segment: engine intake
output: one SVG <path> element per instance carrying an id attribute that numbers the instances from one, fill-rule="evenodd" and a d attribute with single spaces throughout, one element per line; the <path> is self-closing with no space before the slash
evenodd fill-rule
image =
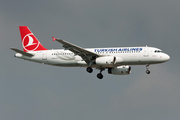
<path id="1" fill-rule="evenodd" d="M 131 73 L 131 66 L 117 66 L 119 67 L 109 68 L 108 67 L 108 72 L 109 74 L 120 75 L 127 75 Z"/>

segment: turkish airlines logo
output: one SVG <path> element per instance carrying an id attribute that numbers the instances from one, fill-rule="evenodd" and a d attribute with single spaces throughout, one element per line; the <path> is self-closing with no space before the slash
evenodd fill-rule
<path id="1" fill-rule="evenodd" d="M 25 35 L 22 41 L 22 44 L 23 48 L 27 51 L 33 51 L 37 49 L 39 45 L 39 41 L 37 40 L 33 34 L 34 33 L 30 33 L 26 35 Z"/>

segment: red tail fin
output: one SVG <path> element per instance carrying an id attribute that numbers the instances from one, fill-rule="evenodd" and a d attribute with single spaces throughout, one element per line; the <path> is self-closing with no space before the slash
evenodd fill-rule
<path id="1" fill-rule="evenodd" d="M 25 52 L 31 51 L 35 51 L 48 50 L 42 46 L 42 45 L 35 36 L 30 30 L 27 26 L 19 26 L 20 33 L 21 35 L 22 45 Z"/>

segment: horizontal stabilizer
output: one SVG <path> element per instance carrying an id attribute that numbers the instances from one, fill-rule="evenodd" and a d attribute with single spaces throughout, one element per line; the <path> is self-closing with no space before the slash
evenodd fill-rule
<path id="1" fill-rule="evenodd" d="M 22 53 L 20 54 L 30 57 L 35 56 L 33 54 L 25 52 L 21 50 L 14 48 L 9 48 L 12 50 L 18 53 Z"/>

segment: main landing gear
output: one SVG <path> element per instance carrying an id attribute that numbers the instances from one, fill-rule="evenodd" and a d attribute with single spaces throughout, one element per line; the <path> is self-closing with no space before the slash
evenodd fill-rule
<path id="1" fill-rule="evenodd" d="M 102 71 L 106 69 L 100 69 L 100 73 L 97 74 L 97 78 L 102 79 L 103 78 Z M 87 67 L 86 71 L 87 69 L 87 72 L 92 73 L 93 71 L 94 70 L 90 67 Z"/>
<path id="2" fill-rule="evenodd" d="M 149 68 L 149 64 L 147 64 L 146 67 L 146 73 L 149 74 L 150 74 Z"/>
<path id="3" fill-rule="evenodd" d="M 106 69 L 100 69 L 100 73 L 97 74 L 97 76 L 100 80 L 101 79 L 103 78 L 102 71 Z"/>
<path id="4" fill-rule="evenodd" d="M 87 72 L 92 73 L 93 71 L 93 69 L 91 67 L 87 67 L 86 71 L 87 69 Z"/>

